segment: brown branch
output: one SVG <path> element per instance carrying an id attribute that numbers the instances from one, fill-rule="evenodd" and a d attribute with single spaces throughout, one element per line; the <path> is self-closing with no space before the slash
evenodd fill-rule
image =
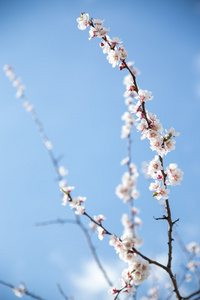
<path id="1" fill-rule="evenodd" d="M 153 217 L 155 220 L 166 220 L 167 218 L 164 214 L 163 217 L 157 217 L 159 218 Z"/>
<path id="2" fill-rule="evenodd" d="M 166 271 L 167 271 L 167 267 L 160 263 L 151 259 L 144 255 L 135 248 L 133 246 L 133 249 L 132 247 L 133 251 L 145 260 L 147 261 L 151 264 L 153 264 L 165 270 Z"/>
<path id="3" fill-rule="evenodd" d="M 176 223 L 172 222 L 170 206 L 169 205 L 168 199 L 166 199 L 165 202 L 165 206 L 167 214 L 166 219 L 168 223 L 168 262 L 167 266 L 170 270 L 171 269 L 172 255 L 172 242 L 173 240 L 172 235 L 172 231 L 173 225 Z M 166 175 L 164 171 L 163 160 L 163 159 L 159 154 L 159 159 L 161 163 L 162 168 L 161 173 L 162 171 L 162 176 L 163 184 L 165 187 L 166 189 Z M 150 122 L 147 117 L 145 106 L 145 102 L 142 102 L 142 112 L 146 121 L 148 125 L 148 129 L 150 129 Z"/>
<path id="4" fill-rule="evenodd" d="M 105 234 L 109 235 L 113 235 L 106 229 L 105 230 L 105 226 L 104 228 L 101 223 L 96 222 L 92 217 L 85 212 L 84 211 L 84 215 L 88 217 L 90 220 L 91 221 L 98 226 L 102 228 L 105 232 Z"/>
<path id="5" fill-rule="evenodd" d="M 119 295 L 127 286 L 128 285 L 125 286 L 119 290 L 118 291 L 114 299 L 115 300 L 117 299 Z"/>
<path id="6" fill-rule="evenodd" d="M 136 77 L 128 66 L 125 60 L 125 59 L 120 60 L 122 61 L 122 62 L 125 66 L 125 67 L 131 75 L 133 79 L 135 90 L 137 94 L 139 90 L 138 87 L 136 80 Z"/>

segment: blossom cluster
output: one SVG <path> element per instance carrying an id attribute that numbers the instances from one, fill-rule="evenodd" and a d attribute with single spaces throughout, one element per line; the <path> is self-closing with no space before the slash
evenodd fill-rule
<path id="1" fill-rule="evenodd" d="M 197 243 L 193 241 L 188 244 L 186 248 L 186 251 L 188 251 L 190 259 L 189 260 L 187 266 L 187 272 L 185 276 L 185 278 L 186 282 L 190 282 L 192 278 L 192 274 L 193 275 L 197 276 L 195 275 L 199 272 L 198 269 L 200 266 L 200 262 L 199 258 L 200 254 L 200 247 Z"/>
<path id="2" fill-rule="evenodd" d="M 121 289 L 122 290 L 128 294 L 133 293 L 136 289 L 135 285 L 136 286 L 140 284 L 145 280 L 148 278 L 149 274 L 150 267 L 148 262 L 143 260 L 136 256 L 134 258 L 133 256 L 131 263 L 129 263 L 129 267 L 123 270 L 122 275 L 122 279 L 121 277 L 120 281 L 121 286 L 119 290 L 115 287 L 111 287 L 109 291 L 109 295 L 114 295 L 118 293 Z"/>
<path id="3" fill-rule="evenodd" d="M 126 87 L 126 91 L 124 95 L 126 99 L 125 101 L 129 106 L 129 111 L 136 114 L 138 123 L 136 127 L 142 134 L 141 139 L 149 139 L 150 143 L 150 148 L 158 153 L 162 157 L 171 151 L 175 149 L 175 145 L 176 141 L 171 137 L 175 137 L 179 135 L 174 128 L 170 128 L 169 130 L 165 130 L 164 134 L 163 129 L 159 119 L 157 119 L 156 115 L 149 112 L 144 108 L 144 104 L 149 101 L 153 100 L 152 92 L 145 90 L 139 89 L 138 92 L 133 79 L 134 74 L 132 71 L 132 75 L 130 74 L 126 76 L 123 83 Z M 135 104 L 133 101 L 133 99 L 137 100 Z"/>
<path id="4" fill-rule="evenodd" d="M 141 139 L 148 139 L 150 142 L 150 148 L 157 153 L 147 166 L 147 176 L 155 180 L 151 183 L 149 189 L 154 192 L 152 195 L 158 199 L 168 199 L 170 191 L 166 185 L 180 185 L 184 173 L 179 169 L 177 164 L 171 163 L 164 171 L 163 160 L 163 156 L 175 149 L 175 137 L 179 135 L 173 127 L 164 131 L 162 125 L 155 114 L 147 111 L 145 107 L 146 102 L 153 100 L 152 92 L 138 88 L 136 83 L 135 76 L 140 71 L 133 67 L 133 62 L 125 63 L 128 54 L 124 47 L 121 40 L 117 37 L 110 38 L 107 34 L 110 31 L 103 26 L 104 20 L 98 19 L 90 19 L 88 13 L 83 13 L 77 20 L 79 29 L 84 30 L 90 25 L 89 36 L 89 40 L 95 37 L 103 38 L 100 44 L 104 54 L 107 54 L 107 60 L 114 67 L 118 65 L 120 70 L 126 68 L 130 73 L 124 77 L 124 83 L 126 87 L 126 91 L 124 95 L 126 104 L 128 109 L 121 118 L 124 122 L 121 133 L 121 139 L 127 138 L 129 147 L 131 143 L 130 137 L 133 124 L 141 134 Z M 128 294 L 136 291 L 136 287 L 148 278 L 150 269 L 149 262 L 154 263 L 149 259 L 142 260 L 140 256 L 145 257 L 136 250 L 142 245 L 142 239 L 137 236 L 135 227 L 140 226 L 142 222 L 140 218 L 135 215 L 140 212 L 133 204 L 133 200 L 139 198 L 139 193 L 136 188 L 138 174 L 136 166 L 131 162 L 130 149 L 128 149 L 128 156 L 121 161 L 121 165 L 127 165 L 128 169 L 122 176 L 122 182 L 116 187 L 116 195 L 126 203 L 130 203 L 130 219 L 127 214 L 123 214 L 122 221 L 124 228 L 123 234 L 120 238 L 113 234 L 112 235 L 102 226 L 102 222 L 106 219 L 102 214 L 96 215 L 92 218 L 86 213 L 84 204 L 86 197 L 79 196 L 72 198 L 71 193 L 75 188 L 72 186 L 68 186 L 67 182 L 63 177 L 68 173 L 64 166 L 58 166 L 56 161 L 56 170 L 59 180 L 59 184 L 64 195 L 62 202 L 63 206 L 69 205 L 76 215 L 86 215 L 92 222 L 92 226 L 98 233 L 99 240 L 103 240 L 104 234 L 110 234 L 110 240 L 109 244 L 113 246 L 120 259 L 129 265 L 123 270 L 119 290 L 115 287 L 110 287 L 109 294 L 114 295 L 118 295 L 122 291 Z M 37 124 L 45 146 L 50 153 L 50 155 L 53 147 L 42 128 L 34 108 L 32 104 L 27 100 L 24 93 L 25 87 L 22 83 L 20 78 L 16 77 L 13 68 L 5 64 L 4 69 L 9 79 L 13 82 L 13 86 L 17 89 L 16 97 L 22 99 L 24 106 Z M 199 255 L 200 249 L 197 243 L 192 242 L 186 248 L 191 258 L 187 266 L 187 270 L 195 272 L 199 266 L 199 262 L 195 260 Z M 148 297 L 143 297 L 142 300 L 155 300 L 159 298 L 157 285 L 148 291 Z M 18 287 L 12 288 L 16 296 L 21 297 L 28 292 L 23 284 Z M 186 281 L 191 280 L 191 276 L 188 272 L 185 276 Z M 134 119 L 133 112 L 137 115 L 137 120 Z"/>
<path id="5" fill-rule="evenodd" d="M 68 186 L 63 188 L 60 190 L 64 193 L 64 197 L 62 199 L 62 205 L 66 206 L 68 202 L 70 207 L 75 210 L 75 214 L 79 215 L 83 215 L 85 212 L 85 206 L 81 204 L 84 203 L 86 201 L 86 197 L 79 196 L 77 197 L 72 198 L 70 194 L 73 189 L 74 191 L 74 187 L 72 186 Z"/>
<path id="6" fill-rule="evenodd" d="M 167 167 L 165 172 L 163 166 L 163 156 L 175 149 L 175 145 L 176 141 L 172 139 L 180 134 L 173 128 L 163 131 L 163 126 L 157 118 L 155 114 L 154 115 L 146 110 L 145 105 L 146 102 L 153 100 L 152 92 L 145 90 L 137 89 L 134 80 L 134 74 L 133 72 L 124 78 L 124 83 L 126 87 L 126 91 L 124 95 L 125 99 L 125 103 L 129 106 L 129 111 L 136 114 L 137 118 L 137 122 L 136 126 L 137 130 L 141 132 L 141 139 L 149 139 L 150 143 L 150 147 L 152 150 L 157 152 L 153 160 L 151 160 L 148 166 L 147 172 L 147 176 L 150 178 L 155 179 L 155 182 L 151 183 L 149 189 L 154 192 L 152 197 L 156 197 L 158 200 L 163 199 L 167 199 L 170 192 L 166 185 L 179 185 L 183 177 L 183 172 L 179 169 L 177 164 L 171 164 Z"/>
<path id="7" fill-rule="evenodd" d="M 69 205 L 74 211 L 76 215 L 81 215 L 85 214 L 85 206 L 81 204 L 84 203 L 86 201 L 86 197 L 79 196 L 74 198 L 72 198 L 70 194 L 73 189 L 74 191 L 74 187 L 72 186 L 68 186 L 61 189 L 61 190 L 64 194 L 63 198 L 62 199 L 62 205 L 66 206 L 68 202 L 69 204 Z M 91 228 L 98 233 L 98 236 L 100 240 L 103 240 L 103 238 L 106 232 L 104 228 L 102 226 L 102 220 L 103 222 L 106 218 L 101 214 L 93 216 L 93 220 L 91 217 L 91 223 L 89 224 L 90 228 Z"/>
<path id="8" fill-rule="evenodd" d="M 121 239 L 118 238 L 114 235 L 112 235 L 109 244 L 114 247 L 119 256 L 124 262 L 128 263 L 128 268 L 125 268 L 122 273 L 122 277 L 120 280 L 121 285 L 120 289 L 115 288 L 117 287 L 112 287 L 109 291 L 109 293 L 113 295 L 119 292 L 119 290 L 122 290 L 127 293 L 130 293 L 134 291 L 136 286 L 140 284 L 146 279 L 148 278 L 149 274 L 150 267 L 148 262 L 141 259 L 134 252 L 133 247 L 135 248 L 138 242 L 137 239 L 133 238 L 125 237 Z"/>
<path id="9" fill-rule="evenodd" d="M 131 201 L 131 199 L 137 199 L 139 196 L 139 192 L 136 188 L 136 185 L 138 174 L 136 166 L 132 163 L 130 163 L 129 166 L 129 173 L 128 171 L 123 174 L 122 179 L 122 183 L 117 186 L 116 191 L 116 195 L 126 203 Z"/>
<path id="10" fill-rule="evenodd" d="M 121 60 L 120 69 L 124 68 L 123 61 L 127 58 L 128 54 L 124 47 L 125 46 L 121 46 L 122 42 L 118 37 L 113 37 L 113 39 L 112 39 L 106 34 L 109 32 L 109 28 L 107 29 L 103 26 L 104 20 L 99 19 L 95 19 L 89 18 L 89 14 L 85 13 L 81 13 L 81 17 L 77 18 L 78 26 L 79 30 L 84 30 L 89 26 L 90 26 L 89 35 L 90 35 L 89 40 L 95 37 L 101 38 L 104 40 L 100 42 L 100 46 L 102 49 L 104 54 L 107 54 L 107 59 L 112 66 L 113 67 L 118 66 Z"/>
<path id="11" fill-rule="evenodd" d="M 6 76 L 12 81 L 13 85 L 17 90 L 16 94 L 16 98 L 22 98 L 24 95 L 25 86 L 22 84 L 21 79 L 16 77 L 14 70 L 11 66 L 7 65 L 4 65 L 3 69 L 4 69 Z M 31 107 L 29 107 L 29 109 L 27 104 L 27 109 L 31 110 Z"/>

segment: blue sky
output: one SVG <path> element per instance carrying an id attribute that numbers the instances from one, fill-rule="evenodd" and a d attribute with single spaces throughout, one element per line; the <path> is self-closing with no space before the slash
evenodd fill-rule
<path id="1" fill-rule="evenodd" d="M 118 36 L 127 50 L 129 60 L 134 60 L 141 73 L 137 81 L 141 88 L 151 90 L 155 99 L 148 104 L 148 110 L 156 114 L 166 129 L 173 127 L 182 134 L 177 138 L 176 149 L 166 157 L 165 164 L 176 163 L 184 172 L 184 180 L 182 185 L 171 189 L 170 200 L 174 219 L 180 218 L 178 229 L 186 244 L 194 239 L 199 242 L 199 184 L 200 168 L 199 145 L 200 71 L 200 1 L 146 1 L 108 1 L 82 0 L 76 1 L 48 0 L 38 1 L 0 1 L 0 66 L 10 64 L 26 86 L 26 95 L 35 108 L 53 145 L 55 156 L 64 155 L 61 163 L 69 169 L 68 182 L 76 187 L 75 195 L 87 196 L 86 206 L 91 215 L 102 213 L 107 217 L 106 227 L 118 234 L 122 234 L 121 215 L 129 210 L 115 195 L 115 188 L 120 182 L 125 168 L 120 166 L 120 160 L 126 156 L 126 142 L 120 139 L 120 135 L 122 123 L 121 116 L 126 109 L 123 98 L 124 88 L 122 81 L 126 73 L 112 68 L 99 46 L 99 40 L 88 40 L 88 31 L 81 32 L 77 29 L 76 18 L 83 12 L 88 12 L 91 17 L 105 19 L 105 26 L 110 28 L 110 37 Z M 61 218 L 74 218 L 69 208 L 64 208 L 61 204 L 60 194 L 54 171 L 36 128 L 29 115 L 24 109 L 20 100 L 15 98 L 15 90 L 1 70 L 0 75 L 0 114 L 1 160 L 0 180 L 1 184 L 0 234 L 1 238 L 0 259 L 1 265 L 0 278 L 16 285 L 24 281 L 30 290 L 50 300 L 60 298 L 55 285 L 58 281 L 68 295 L 74 295 L 75 299 L 108 299 L 106 288 L 96 294 L 93 288 L 86 287 L 85 278 L 88 284 L 98 271 L 92 271 L 93 263 L 86 243 L 80 230 L 73 225 L 41 227 L 34 227 L 35 222 Z M 140 216 L 144 223 L 138 234 L 144 238 L 143 252 L 150 255 L 155 254 L 162 256 L 166 251 L 166 224 L 154 221 L 153 216 L 161 216 L 160 208 L 148 189 L 148 182 L 140 175 L 138 185 L 141 195 L 136 204 L 141 211 Z M 108 244 L 108 239 L 102 242 L 94 235 L 93 240 L 99 255 L 111 273 L 115 264 L 119 273 L 112 276 L 119 278 L 122 267 L 117 256 Z M 139 132 L 133 131 L 133 160 L 140 170 L 142 161 L 150 161 L 155 154 L 150 150 L 148 141 L 141 141 Z M 10 300 L 15 298 L 11 291 L 0 285 L 0 296 Z"/>

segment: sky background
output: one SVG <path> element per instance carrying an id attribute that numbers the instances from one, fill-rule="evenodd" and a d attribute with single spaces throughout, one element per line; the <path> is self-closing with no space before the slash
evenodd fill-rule
<path id="1" fill-rule="evenodd" d="M 182 134 L 176 139 L 176 150 L 171 152 L 164 160 L 164 164 L 177 163 L 184 173 L 184 180 L 180 186 L 171 188 L 170 201 L 173 219 L 181 218 L 177 229 L 186 244 L 194 240 L 200 242 L 200 220 L 199 189 L 200 167 L 199 147 L 200 80 L 200 1 L 186 0 L 151 1 L 145 0 L 138 1 L 84 0 L 69 1 L 59 0 L 26 1 L 20 0 L 5 0 L 0 2 L 0 100 L 1 109 L 0 114 L 1 163 L 0 174 L 0 241 L 0 279 L 16 285 L 24 282 L 29 290 L 49 300 L 62 299 L 57 290 L 56 283 L 60 283 L 67 295 L 73 295 L 75 299 L 91 300 L 110 299 L 107 293 L 107 286 L 94 264 L 84 237 L 79 228 L 72 224 L 41 227 L 33 226 L 37 222 L 51 220 L 58 218 L 74 218 L 70 208 L 62 206 L 58 184 L 55 173 L 35 125 L 23 107 L 21 100 L 15 98 L 15 89 L 3 73 L 3 65 L 10 64 L 26 86 L 26 96 L 34 106 L 52 144 L 55 156 L 64 155 L 61 162 L 69 171 L 67 178 L 69 185 L 75 185 L 73 196 L 87 196 L 86 209 L 91 215 L 104 214 L 107 218 L 104 226 L 118 235 L 122 234 L 121 216 L 123 212 L 128 212 L 128 208 L 115 196 L 115 188 L 121 181 L 121 177 L 127 168 L 120 166 L 120 162 L 126 155 L 126 141 L 120 139 L 122 122 L 121 117 L 126 109 L 123 97 L 125 89 L 122 83 L 124 77 L 127 73 L 111 67 L 99 46 L 100 39 L 88 40 L 88 31 L 78 31 L 76 20 L 82 12 L 88 12 L 90 17 L 105 19 L 105 28 L 110 27 L 109 36 L 121 38 L 128 53 L 128 60 L 135 61 L 135 65 L 142 73 L 137 79 L 140 88 L 152 91 L 155 99 L 147 104 L 148 110 L 156 114 L 165 128 L 173 127 Z M 152 219 L 163 214 L 148 188 L 149 183 L 141 174 L 137 181 L 141 196 L 135 205 L 142 211 L 139 216 L 144 223 L 138 233 L 144 240 L 143 253 L 162 259 L 166 257 L 167 245 L 167 224 Z M 101 242 L 95 234 L 92 239 L 99 256 L 116 284 L 125 265 L 121 262 L 113 249 L 109 246 L 107 237 Z M 142 161 L 150 161 L 155 155 L 149 147 L 149 141 L 140 141 L 140 134 L 134 130 L 132 156 L 133 160 L 140 170 Z M 0 286 L 0 299 L 12 300 L 16 298 L 10 289 Z M 174 269 L 180 264 L 178 248 L 175 244 Z M 145 294 L 146 288 L 140 288 L 141 295 Z"/>

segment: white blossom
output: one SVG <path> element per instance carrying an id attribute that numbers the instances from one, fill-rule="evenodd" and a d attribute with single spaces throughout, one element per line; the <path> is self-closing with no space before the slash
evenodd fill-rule
<path id="1" fill-rule="evenodd" d="M 171 163 L 166 169 L 167 174 L 168 178 L 166 182 L 166 184 L 171 185 L 180 185 L 182 178 L 183 180 L 183 175 L 184 173 L 178 168 L 177 164 L 173 164 Z"/>
<path id="2" fill-rule="evenodd" d="M 121 55 L 121 59 L 123 60 L 127 58 L 128 54 L 124 47 L 123 46 L 119 46 L 118 49 L 120 51 Z"/>
<path id="3" fill-rule="evenodd" d="M 175 137 L 180 135 L 180 133 L 176 132 L 174 128 L 172 126 L 169 130 L 165 130 L 166 132 L 166 138 L 167 136 L 171 136 Z"/>
<path id="4" fill-rule="evenodd" d="M 69 201 L 71 201 L 70 197 L 69 196 L 65 194 L 62 199 L 62 205 L 65 206 L 66 206 Z"/>
<path id="5" fill-rule="evenodd" d="M 89 36 L 90 34 L 89 40 L 95 37 L 99 37 L 100 38 L 106 36 L 107 32 L 108 34 L 109 28 L 107 29 L 105 28 L 101 25 L 97 25 L 94 27 L 91 26 L 89 32 Z"/>
<path id="6" fill-rule="evenodd" d="M 22 298 L 23 295 L 25 294 L 26 290 L 25 286 L 22 284 L 21 285 L 20 283 L 19 288 L 15 287 L 12 289 L 15 295 L 16 296 Z"/>
<path id="7" fill-rule="evenodd" d="M 131 131 L 131 125 L 129 124 L 124 125 L 122 126 L 121 137 L 122 139 L 126 138 L 130 135 Z"/>
<path id="8" fill-rule="evenodd" d="M 66 168 L 64 166 L 60 166 L 59 169 L 59 174 L 62 176 L 64 176 L 68 173 Z"/>
<path id="9" fill-rule="evenodd" d="M 98 19 L 94 19 L 93 22 L 95 25 L 102 25 L 105 20 Z"/>
<path id="10" fill-rule="evenodd" d="M 125 121 L 126 124 L 134 124 L 134 120 L 133 116 L 130 112 L 126 112 L 122 115 L 121 119 Z"/>
<path id="11" fill-rule="evenodd" d="M 117 50 L 111 50 L 108 54 L 107 58 L 110 64 L 112 64 L 112 66 L 113 68 L 119 64 L 121 56 L 121 53 Z"/>
<path id="12" fill-rule="evenodd" d="M 17 78 L 13 80 L 13 86 L 17 88 L 19 88 L 21 85 L 21 79 L 19 78 Z"/>
<path id="13" fill-rule="evenodd" d="M 158 155 L 156 155 L 154 159 L 151 161 L 150 162 L 148 168 L 148 172 L 146 173 L 154 179 L 157 179 L 159 174 L 161 177 L 161 170 L 163 170 L 163 168 L 159 159 Z"/>
<path id="14" fill-rule="evenodd" d="M 105 218 L 101 213 L 100 215 L 94 216 L 94 220 L 99 223 L 100 223 L 105 220 L 106 220 L 106 216 Z"/>
<path id="15" fill-rule="evenodd" d="M 68 187 L 64 187 L 60 190 L 63 192 L 68 194 L 72 192 L 71 191 L 75 189 L 75 187 L 73 186 L 66 186 Z"/>
<path id="16" fill-rule="evenodd" d="M 52 150 L 53 148 L 53 147 L 50 141 L 46 140 L 44 142 L 45 146 L 48 150 Z"/>
<path id="17" fill-rule="evenodd" d="M 79 196 L 74 198 L 73 198 L 69 205 L 70 205 L 71 208 L 74 208 L 80 206 L 81 204 L 82 203 L 86 201 L 86 197 Z"/>
<path id="18" fill-rule="evenodd" d="M 193 254 L 197 256 L 198 256 L 200 252 L 200 248 L 198 244 L 196 242 L 192 242 L 187 245 L 187 250 Z"/>
<path id="19" fill-rule="evenodd" d="M 161 157 L 164 155 L 165 151 L 162 146 L 163 144 L 163 139 L 159 136 L 150 140 L 150 149 L 151 147 L 152 151 L 156 151 Z"/>
<path id="20" fill-rule="evenodd" d="M 123 42 L 117 37 L 113 37 L 112 41 L 111 39 L 111 44 L 114 46 L 118 45 L 116 44 L 120 44 Z"/>
<path id="21" fill-rule="evenodd" d="M 131 197 L 134 199 L 138 199 L 140 195 L 139 191 L 135 189 L 133 189 L 131 193 Z"/>
<path id="22" fill-rule="evenodd" d="M 138 96 L 134 97 L 137 99 L 140 99 L 141 102 L 146 102 L 153 99 L 153 96 L 150 95 L 153 93 L 147 90 L 141 90 L 141 88 L 138 92 Z"/>
<path id="23" fill-rule="evenodd" d="M 14 289 L 13 287 L 13 291 L 15 295 L 16 296 L 22 298 L 22 297 L 24 293 L 19 289 L 15 287 Z"/>
<path id="24" fill-rule="evenodd" d="M 142 221 L 141 218 L 140 218 L 136 216 L 134 219 L 134 223 L 135 225 L 140 227 L 142 225 Z"/>
<path id="25" fill-rule="evenodd" d="M 29 112 L 33 111 L 34 107 L 35 106 L 31 105 L 26 99 L 26 102 L 25 100 L 23 104 L 27 112 Z"/>
<path id="26" fill-rule="evenodd" d="M 62 188 L 66 187 L 67 185 L 67 181 L 65 179 L 61 179 L 59 182 L 59 186 Z"/>
<path id="27" fill-rule="evenodd" d="M 166 154 L 171 151 L 175 149 L 176 148 L 175 145 L 176 141 L 175 140 L 170 138 L 169 140 L 168 138 L 168 140 L 164 142 L 165 154 Z"/>
<path id="28" fill-rule="evenodd" d="M 130 159 L 131 158 L 127 156 L 126 158 L 125 156 L 125 158 L 121 160 L 120 165 L 124 165 L 129 163 Z"/>
<path id="29" fill-rule="evenodd" d="M 191 271 L 195 271 L 196 265 L 195 267 L 195 262 L 192 260 L 188 262 L 190 263 L 187 264 L 187 268 Z"/>
<path id="30" fill-rule="evenodd" d="M 81 30 L 85 30 L 86 28 L 89 24 L 89 14 L 83 13 L 82 12 L 81 17 L 77 18 L 78 26 L 79 29 Z"/>
<path id="31" fill-rule="evenodd" d="M 185 278 L 186 282 L 190 282 L 192 278 L 190 274 L 188 272 L 185 276 Z"/>
<path id="32" fill-rule="evenodd" d="M 22 86 L 22 85 L 17 89 L 16 96 L 15 94 L 16 98 L 22 98 L 24 94 L 25 86 Z"/>
<path id="33" fill-rule="evenodd" d="M 148 180 L 151 176 L 148 174 L 148 168 L 149 164 L 145 161 L 143 161 L 141 165 L 141 171 Z"/>
<path id="34" fill-rule="evenodd" d="M 118 291 L 116 287 L 110 287 L 109 291 L 108 289 L 108 294 L 110 295 L 114 295 L 118 293 Z"/>
<path id="35" fill-rule="evenodd" d="M 99 239 L 102 240 L 103 240 L 104 234 L 105 234 L 105 230 L 101 227 L 97 227 L 98 235 Z"/>
<path id="36" fill-rule="evenodd" d="M 109 44 L 103 41 L 100 43 L 100 47 L 103 49 L 103 53 L 106 54 L 110 52 L 111 51 L 110 48 Z"/>
<path id="37" fill-rule="evenodd" d="M 85 211 L 85 207 L 83 206 L 77 206 L 76 209 L 75 214 L 79 215 L 83 215 Z"/>

